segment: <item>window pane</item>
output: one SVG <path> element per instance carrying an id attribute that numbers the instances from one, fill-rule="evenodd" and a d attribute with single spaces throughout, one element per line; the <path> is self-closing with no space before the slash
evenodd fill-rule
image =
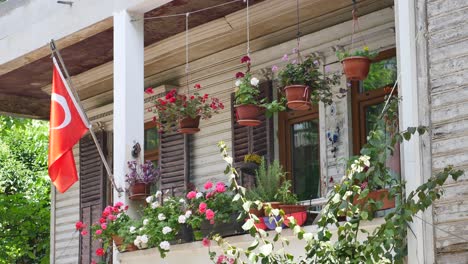
<path id="1" fill-rule="evenodd" d="M 311 120 L 291 125 L 292 163 L 292 169 L 294 188 L 295 193 L 298 195 L 299 200 L 306 200 L 320 197 L 320 174 L 319 151 L 318 119 Z"/>
<path id="2" fill-rule="evenodd" d="M 144 135 L 145 139 L 144 140 L 144 149 L 145 151 L 152 150 L 157 150 L 159 147 L 159 135 L 158 131 L 156 127 L 152 128 L 150 128 L 145 130 Z"/>
<path id="3" fill-rule="evenodd" d="M 374 127 L 377 122 L 379 117 L 382 112 L 385 103 L 383 101 L 382 103 L 366 107 L 365 110 L 365 119 L 366 135 L 366 139 L 369 134 L 370 131 L 374 129 Z"/>
<path id="4" fill-rule="evenodd" d="M 388 86 L 393 86 L 396 81 L 397 77 L 397 64 L 396 57 L 392 57 L 394 58 L 387 59 L 380 61 L 372 63 L 370 69 L 368 77 L 363 82 L 361 91 L 365 92 L 366 91 L 374 90 Z"/>

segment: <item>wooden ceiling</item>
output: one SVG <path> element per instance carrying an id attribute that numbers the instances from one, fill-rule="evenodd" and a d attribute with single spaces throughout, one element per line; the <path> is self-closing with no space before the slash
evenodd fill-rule
<path id="1" fill-rule="evenodd" d="M 0 113 L 17 115 L 35 118 L 47 119 L 49 112 L 49 95 L 43 89 L 51 83 L 52 66 L 50 57 L 46 56 L 0 76 L 0 102 L 10 102 L 0 104 Z M 212 44 L 207 46 L 199 45 L 191 48 L 191 61 L 240 44 L 245 40 L 245 27 L 235 27 L 245 22 L 232 15 L 246 6 L 243 2 L 239 2 L 218 7 L 218 8 L 190 15 L 190 29 L 204 24 L 217 21 L 221 18 L 225 18 L 225 33 L 209 39 Z M 109 28 L 61 50 L 62 55 L 69 71 L 72 76 L 80 76 L 97 68 L 110 67 L 113 56 L 113 28 Z M 301 0 L 301 21 L 324 18 L 317 26 L 307 28 L 303 34 L 310 33 L 351 19 L 351 0 Z M 145 48 L 156 46 L 165 40 L 174 38 L 185 30 L 185 21 L 179 17 L 145 20 Z M 284 4 L 286 9 L 282 10 L 281 5 L 269 7 L 279 14 L 274 17 L 260 21 L 256 21 L 254 12 L 252 19 L 252 39 L 293 26 L 295 22 L 295 10 Z M 145 14 L 145 18 L 151 17 L 189 12 L 227 2 L 224 0 L 176 0 Z M 164 63 L 166 69 L 184 64 L 184 56 L 174 56 L 183 54 L 183 43 L 174 43 L 174 50 L 166 52 L 165 56 L 155 56 L 154 61 L 146 61 L 145 70 L 145 76 L 153 75 L 164 70 L 157 66 Z M 112 88 L 112 73 L 109 71 L 109 78 L 103 78 L 103 82 L 98 82 L 80 92 L 80 97 L 84 99 L 106 91 Z M 361 16 L 368 13 L 393 5 L 393 0 L 361 0 L 359 4 Z M 326 15 L 341 11 L 344 15 L 330 17 Z M 263 0 L 249 0 L 254 2 L 253 8 Z M 285 34 L 283 42 L 291 38 L 290 34 Z M 201 32 L 200 35 L 210 36 L 210 32 Z M 264 5 L 273 0 L 265 0 Z M 269 42 L 266 46 L 274 44 Z"/>

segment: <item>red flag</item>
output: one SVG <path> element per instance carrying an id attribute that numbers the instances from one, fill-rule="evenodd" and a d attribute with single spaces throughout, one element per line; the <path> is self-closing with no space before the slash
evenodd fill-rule
<path id="1" fill-rule="evenodd" d="M 90 127 L 81 109 L 78 105 L 54 58 L 53 75 L 51 97 L 50 121 L 49 154 L 49 176 L 59 192 L 63 193 L 75 183 L 78 179 L 72 148 L 87 131 Z"/>

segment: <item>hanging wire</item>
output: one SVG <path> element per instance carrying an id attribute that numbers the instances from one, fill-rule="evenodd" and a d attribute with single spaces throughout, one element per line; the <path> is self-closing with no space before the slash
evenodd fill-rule
<path id="1" fill-rule="evenodd" d="M 299 0 L 296 0 L 296 8 L 297 24 L 297 31 L 296 35 L 297 39 L 297 48 L 299 52 L 300 42 L 301 33 L 300 30 L 300 22 L 299 5 Z"/>
<path id="2" fill-rule="evenodd" d="M 189 94 L 189 52 L 189 17 L 190 13 L 188 11 L 186 14 L 185 26 L 186 32 L 185 36 L 186 58 L 185 72 L 186 76 L 186 90 L 187 88 L 186 96 L 190 95 Z"/>
<path id="3" fill-rule="evenodd" d="M 245 0 L 246 2 L 246 18 L 247 36 L 247 56 L 251 57 L 250 56 L 250 23 L 249 6 L 249 0 Z"/>

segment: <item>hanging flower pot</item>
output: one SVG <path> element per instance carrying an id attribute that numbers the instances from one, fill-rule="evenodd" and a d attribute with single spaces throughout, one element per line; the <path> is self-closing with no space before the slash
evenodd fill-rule
<path id="1" fill-rule="evenodd" d="M 150 195 L 150 184 L 142 183 L 143 182 L 140 182 L 130 185 L 129 190 L 130 192 L 129 199 L 134 200 L 143 200 Z"/>
<path id="2" fill-rule="evenodd" d="M 366 79 L 369 72 L 371 61 L 368 57 L 362 56 L 350 56 L 352 57 L 347 57 L 342 60 L 343 70 L 348 80 L 353 81 L 358 81 Z"/>
<path id="3" fill-rule="evenodd" d="M 308 86 L 304 85 L 289 85 L 284 88 L 286 96 L 288 109 L 289 108 L 293 110 L 309 110 L 311 106 L 310 99 L 310 89 Z"/>
<path id="4" fill-rule="evenodd" d="M 236 111 L 237 121 L 241 126 L 257 126 L 261 124 L 261 122 L 258 118 L 260 114 L 262 109 L 258 106 L 253 104 L 247 104 L 243 105 L 239 105 L 235 107 Z"/>
<path id="5" fill-rule="evenodd" d="M 200 120 L 200 116 L 195 117 L 197 118 L 192 118 L 189 116 L 179 120 L 179 127 L 178 131 L 179 133 L 188 134 L 192 134 L 196 133 L 200 131 L 199 126 Z"/>

